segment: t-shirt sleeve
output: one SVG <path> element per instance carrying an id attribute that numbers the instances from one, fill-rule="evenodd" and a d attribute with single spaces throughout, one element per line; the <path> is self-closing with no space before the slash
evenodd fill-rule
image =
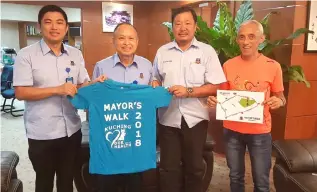
<path id="1" fill-rule="evenodd" d="M 89 100 L 94 99 L 92 98 L 88 99 L 90 96 L 92 92 L 92 89 L 93 85 L 91 85 L 89 86 L 83 87 L 79 89 L 78 90 L 77 94 L 73 97 L 68 96 L 68 98 L 71 103 L 75 108 L 80 109 L 88 109 L 89 107 Z"/>
<path id="2" fill-rule="evenodd" d="M 153 88 L 152 87 L 153 91 L 151 94 L 153 95 L 153 102 L 155 103 L 156 107 L 157 108 L 164 107 L 168 106 L 171 101 L 172 97 L 172 93 L 171 95 L 166 88 L 162 87 L 155 87 L 157 88 Z"/>
<path id="3" fill-rule="evenodd" d="M 284 91 L 283 80 L 283 73 L 281 67 L 279 63 L 275 63 L 276 65 L 276 70 L 274 78 L 272 83 L 271 90 L 273 92 L 280 92 Z"/>

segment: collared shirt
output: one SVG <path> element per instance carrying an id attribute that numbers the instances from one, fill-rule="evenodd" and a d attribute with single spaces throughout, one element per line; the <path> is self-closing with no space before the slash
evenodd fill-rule
<path id="1" fill-rule="evenodd" d="M 176 85 L 180 85 L 186 87 L 199 87 L 205 84 L 211 83 L 212 84 L 219 84 L 225 82 L 226 79 L 216 52 L 211 46 L 198 41 L 194 38 L 189 48 L 184 51 L 181 50 L 175 41 L 166 44 L 159 48 L 155 58 L 153 70 L 153 79 L 161 81 L 163 87 L 170 87 Z M 190 128 L 194 126 L 202 120 L 209 120 L 209 115 L 208 110 L 205 106 L 202 98 L 178 98 L 174 97 L 168 108 L 160 108 L 158 114 L 160 123 L 166 126 L 181 128 L 181 118 L 182 115 Z"/>
<path id="2" fill-rule="evenodd" d="M 75 84 L 81 84 L 90 79 L 84 65 L 84 60 L 82 54 L 78 49 L 65 45 L 62 46 L 62 50 L 60 55 L 56 56 L 48 46 L 42 38 L 42 40 L 34 44 L 20 50 L 17 56 L 14 66 L 13 86 L 30 86 L 38 88 L 44 88 L 60 86 L 66 82 L 66 78 L 72 77 Z M 57 95 L 45 99 L 34 101 L 25 101 L 25 110 L 24 119 L 27 137 L 31 139 L 42 140 L 47 140 L 70 136 L 81 128 L 81 121 L 76 109 L 70 103 L 66 96 L 57 96 Z"/>
<path id="3" fill-rule="evenodd" d="M 122 64 L 118 55 L 116 54 L 115 54 L 111 56 L 98 62 L 97 63 L 94 69 L 93 75 L 93 79 L 94 79 L 101 75 L 106 75 L 107 77 L 108 78 L 118 82 L 125 83 L 132 83 L 137 84 L 148 85 L 150 82 L 152 75 L 152 65 L 150 61 L 140 56 L 134 55 L 134 58 L 132 64 L 128 66 L 127 67 Z"/>

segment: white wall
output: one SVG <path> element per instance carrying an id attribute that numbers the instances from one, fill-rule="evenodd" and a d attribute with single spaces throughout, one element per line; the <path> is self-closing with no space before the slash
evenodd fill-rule
<path id="1" fill-rule="evenodd" d="M 18 51 L 20 50 L 19 39 L 18 26 L 18 22 L 8 21 L 1 21 L 1 35 L 0 33 L 1 39 L 1 47 L 4 47 L 15 48 L 17 52 Z"/>
<path id="2" fill-rule="evenodd" d="M 38 22 L 37 21 L 38 13 L 42 6 L 34 5 L 27 5 L 8 3 L 1 3 L 1 20 L 20 21 Z M 77 8 L 68 8 L 62 7 L 62 9 L 66 12 L 68 19 L 69 22 L 81 22 L 81 9 Z"/>

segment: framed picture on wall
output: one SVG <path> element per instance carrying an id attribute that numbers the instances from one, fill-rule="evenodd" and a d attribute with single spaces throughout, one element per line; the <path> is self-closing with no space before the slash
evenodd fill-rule
<path id="1" fill-rule="evenodd" d="M 310 31 L 311 30 L 315 32 L 313 33 L 306 34 L 305 43 L 305 52 L 317 52 L 317 1 L 308 1 L 307 8 L 307 27 Z"/>
<path id="2" fill-rule="evenodd" d="M 103 32 L 113 32 L 116 26 L 121 23 L 128 23 L 133 24 L 133 5 L 124 4 L 108 2 L 102 2 L 102 20 Z"/>

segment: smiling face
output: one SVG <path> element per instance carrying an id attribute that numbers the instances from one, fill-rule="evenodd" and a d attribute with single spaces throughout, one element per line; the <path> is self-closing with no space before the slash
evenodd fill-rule
<path id="1" fill-rule="evenodd" d="M 263 42 L 265 38 L 258 25 L 254 23 L 246 23 L 248 24 L 241 25 L 240 29 L 239 29 L 237 38 L 237 42 L 239 45 L 241 51 L 241 55 L 247 57 L 254 55 L 257 53 L 258 53 L 258 46 Z"/>
<path id="2" fill-rule="evenodd" d="M 180 43 L 187 43 L 192 41 L 194 37 L 196 29 L 196 24 L 192 14 L 190 13 L 192 12 L 185 12 L 178 14 L 175 18 L 173 22 L 173 33 L 175 37 L 175 40 Z"/>
<path id="3" fill-rule="evenodd" d="M 131 56 L 134 54 L 135 54 L 138 44 L 138 38 L 136 30 L 132 27 L 134 26 L 123 24 L 125 25 L 122 25 L 115 31 L 114 36 L 114 45 L 119 56 Z"/>
<path id="4" fill-rule="evenodd" d="M 61 43 L 64 38 L 66 34 L 68 29 L 68 25 L 62 14 L 58 12 L 49 12 L 45 13 L 41 21 L 40 26 L 43 37 L 46 41 L 52 44 Z"/>

